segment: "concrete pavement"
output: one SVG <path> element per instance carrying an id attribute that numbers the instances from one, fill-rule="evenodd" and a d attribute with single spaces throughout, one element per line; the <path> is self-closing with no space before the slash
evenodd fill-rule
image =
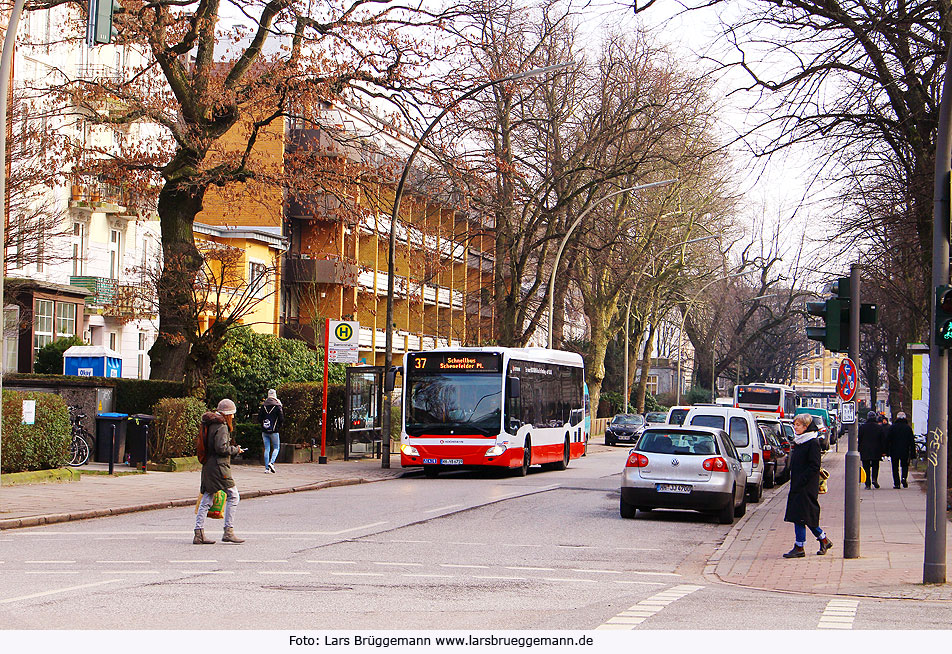
<path id="1" fill-rule="evenodd" d="M 923 600 L 952 601 L 952 584 L 922 584 L 926 501 L 924 473 L 911 469 L 908 489 L 894 489 L 889 459 L 881 466 L 879 477 L 881 488 L 867 490 L 860 484 L 860 559 L 843 559 L 843 544 L 845 501 L 845 447 L 841 446 L 839 453 L 831 451 L 823 457 L 823 465 L 831 473 L 828 493 L 820 497 L 822 526 L 834 543 L 834 548 L 824 556 L 816 556 L 817 543 L 808 531 L 805 559 L 783 559 L 782 554 L 790 550 L 794 542 L 793 525 L 783 520 L 787 496 L 786 484 L 738 523 L 708 562 L 705 574 L 724 582 L 761 589 L 804 593 Z M 952 540 L 947 540 L 947 562 L 952 566 Z"/>
<path id="2" fill-rule="evenodd" d="M 821 522 L 835 546 L 826 556 L 817 556 L 815 541 L 808 541 L 806 558 L 787 560 L 780 556 L 793 546 L 793 526 L 783 521 L 787 490 L 784 485 L 758 505 L 753 505 L 707 562 L 705 574 L 710 580 L 759 589 L 814 594 L 916 599 L 952 602 L 952 584 L 926 585 L 921 584 L 924 545 L 925 499 L 923 474 L 911 471 L 909 489 L 893 490 L 889 464 L 880 471 L 881 489 L 867 490 L 861 487 L 860 559 L 843 560 L 845 449 L 825 455 L 823 464 L 830 472 L 829 493 L 821 497 Z M 200 483 L 200 471 L 187 472 L 151 472 L 126 476 L 84 475 L 79 482 L 0 487 L 0 530 L 194 504 Z M 394 479 L 406 474 L 395 455 L 390 469 L 382 469 L 377 459 L 277 465 L 277 474 L 265 474 L 259 465 L 235 465 L 232 470 L 243 499 L 261 496 Z M 88 468 L 103 469 L 107 464 L 91 464 Z M 597 454 L 602 448 L 593 444 L 591 454 Z M 952 565 L 952 546 L 946 558 Z"/>

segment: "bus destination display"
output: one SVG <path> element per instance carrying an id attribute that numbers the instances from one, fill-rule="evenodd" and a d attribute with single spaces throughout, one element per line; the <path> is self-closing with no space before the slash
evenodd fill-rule
<path id="1" fill-rule="evenodd" d="M 409 355 L 410 361 L 409 372 L 425 372 L 429 373 L 442 372 L 473 372 L 480 373 L 501 371 L 501 357 L 495 354 L 473 353 L 418 353 Z"/>

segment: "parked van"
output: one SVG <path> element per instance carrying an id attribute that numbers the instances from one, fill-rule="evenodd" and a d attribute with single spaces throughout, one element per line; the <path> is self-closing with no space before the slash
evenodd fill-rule
<path id="1" fill-rule="evenodd" d="M 682 425 L 687 414 L 691 410 L 692 406 L 673 406 L 668 411 L 666 419 L 666 424 L 677 425 Z"/>
<path id="2" fill-rule="evenodd" d="M 763 454 L 759 434 L 759 428 L 753 415 L 746 410 L 732 407 L 709 405 L 692 407 L 684 419 L 684 426 L 710 427 L 727 431 L 739 454 L 747 475 L 747 494 L 750 502 L 759 502 L 762 496 L 764 484 L 764 469 Z"/>

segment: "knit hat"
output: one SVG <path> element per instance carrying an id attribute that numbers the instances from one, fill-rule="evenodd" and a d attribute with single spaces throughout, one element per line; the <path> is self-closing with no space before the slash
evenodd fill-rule
<path id="1" fill-rule="evenodd" d="M 267 397 L 270 399 L 277 399 L 276 389 L 269 389 L 267 392 Z"/>
<path id="2" fill-rule="evenodd" d="M 905 413 L 905 412 L 900 411 L 897 415 L 897 419 L 900 419 L 905 420 L 907 417 Z"/>
<path id="3" fill-rule="evenodd" d="M 234 415 L 236 412 L 236 405 L 232 400 L 225 398 L 220 401 L 217 406 L 217 412 L 223 415 Z"/>

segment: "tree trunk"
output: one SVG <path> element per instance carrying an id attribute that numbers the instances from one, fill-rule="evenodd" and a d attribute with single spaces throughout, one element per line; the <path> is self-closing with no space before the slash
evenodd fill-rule
<path id="1" fill-rule="evenodd" d="M 204 190 L 169 181 L 160 192 L 158 206 L 161 228 L 164 263 L 157 290 L 159 305 L 159 332 L 150 352 L 152 379 L 183 381 L 191 363 L 189 356 L 191 344 L 198 332 L 197 312 L 192 309 L 192 291 L 197 274 L 202 265 L 202 258 L 195 245 L 192 227 L 195 217 L 202 209 Z"/>
<path id="2" fill-rule="evenodd" d="M 613 302 L 610 306 L 598 308 L 589 314 L 591 325 L 591 358 L 589 362 L 589 368 L 587 373 L 591 405 L 596 418 L 602 384 L 605 377 L 605 356 L 609 342 L 613 336 L 611 332 L 611 323 L 617 308 Z"/>
<path id="3" fill-rule="evenodd" d="M 641 377 L 636 389 L 636 413 L 644 413 L 645 409 L 645 402 L 648 376 L 651 368 L 651 364 L 653 347 L 656 330 L 656 326 L 653 321 L 649 326 L 648 333 L 644 348 L 644 353 L 641 364 Z"/>

